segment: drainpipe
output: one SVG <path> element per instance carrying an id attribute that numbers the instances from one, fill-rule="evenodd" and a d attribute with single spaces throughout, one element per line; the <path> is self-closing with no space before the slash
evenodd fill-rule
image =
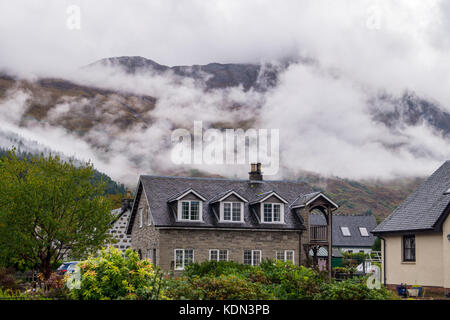
<path id="1" fill-rule="evenodd" d="M 386 242 L 384 237 L 378 236 L 383 242 L 383 253 L 382 257 L 383 261 L 383 284 L 386 285 Z"/>
<path id="2" fill-rule="evenodd" d="M 299 252 L 298 256 L 299 262 L 299 266 L 302 265 L 303 260 L 302 257 L 302 245 L 301 240 L 302 236 L 302 232 L 298 232 L 299 242 Z"/>

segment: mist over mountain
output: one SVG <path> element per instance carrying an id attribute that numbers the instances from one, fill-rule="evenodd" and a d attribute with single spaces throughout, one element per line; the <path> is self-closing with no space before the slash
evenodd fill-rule
<path id="1" fill-rule="evenodd" d="M 448 157 L 450 122 L 450 115 L 446 108 L 437 102 L 405 89 L 401 96 L 384 91 L 362 89 L 338 70 L 323 69 L 318 62 L 310 59 L 293 59 L 260 64 L 214 64 L 168 67 L 143 57 L 111 57 L 89 64 L 66 78 L 24 78 L 0 73 L 0 122 L 3 128 L 44 144 L 64 153 L 91 160 L 102 170 L 121 182 L 133 185 L 139 174 L 183 174 L 195 170 L 204 174 L 237 177 L 244 177 L 248 170 L 247 166 L 196 165 L 176 166 L 170 162 L 171 144 L 170 135 L 175 128 L 192 129 L 194 119 L 202 121 L 205 128 L 280 128 L 280 173 L 275 178 L 301 177 L 307 172 L 314 172 L 327 177 L 337 176 L 354 180 L 406 178 L 426 175 Z"/>
<path id="2" fill-rule="evenodd" d="M 263 91 L 276 85 L 278 73 L 287 67 L 289 62 L 257 64 L 232 64 L 210 63 L 206 65 L 178 66 L 169 67 L 158 63 L 152 60 L 137 56 L 130 57 L 126 56 L 102 59 L 87 66 L 84 68 L 101 67 L 118 67 L 129 74 L 133 74 L 145 72 L 152 74 L 157 74 L 172 73 L 178 76 L 191 78 L 197 81 L 208 89 L 219 89 L 242 86 L 246 92 L 251 89 Z"/>

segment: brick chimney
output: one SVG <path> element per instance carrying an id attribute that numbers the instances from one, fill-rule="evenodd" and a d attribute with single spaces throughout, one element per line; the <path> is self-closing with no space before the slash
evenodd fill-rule
<path id="1" fill-rule="evenodd" d="M 125 210 L 131 209 L 132 204 L 134 199 L 132 198 L 131 193 L 128 189 L 126 195 L 122 200 L 122 208 L 121 206 L 122 211 L 127 211 Z"/>
<path id="2" fill-rule="evenodd" d="M 252 181 L 261 181 L 263 180 L 263 176 L 261 170 L 261 163 L 252 163 L 251 166 L 251 170 L 249 173 L 249 180 Z"/>

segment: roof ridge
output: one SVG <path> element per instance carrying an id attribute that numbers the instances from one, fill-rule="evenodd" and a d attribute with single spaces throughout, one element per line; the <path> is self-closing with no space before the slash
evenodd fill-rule
<path id="1" fill-rule="evenodd" d="M 176 176 L 154 175 L 150 175 L 142 174 L 138 177 L 153 178 L 160 178 L 181 179 L 203 180 L 209 180 L 230 181 L 249 182 L 255 182 L 248 179 L 229 178 L 207 177 L 196 177 L 180 176 Z M 300 184 L 301 183 L 308 184 L 308 182 L 304 180 L 289 180 L 283 179 L 285 180 L 262 180 L 257 182 L 263 183 L 267 182 L 269 183 L 273 182 L 288 183 Z"/>

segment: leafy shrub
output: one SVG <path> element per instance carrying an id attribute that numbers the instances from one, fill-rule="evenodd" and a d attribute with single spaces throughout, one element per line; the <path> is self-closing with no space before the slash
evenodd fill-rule
<path id="1" fill-rule="evenodd" d="M 9 289 L 0 289 L 0 300 L 48 300 L 50 299 L 44 296 L 39 292 L 38 291 L 34 292 L 30 290 L 26 291 L 17 290 Z"/>
<path id="2" fill-rule="evenodd" d="M 275 298 L 271 292 L 263 284 L 246 280 L 236 275 L 222 275 L 215 277 L 208 275 L 207 276 L 190 278 L 184 277 L 172 280 L 167 291 L 167 296 L 173 299 L 182 300 L 186 299 L 193 300 L 248 300 L 271 299 Z"/>
<path id="3" fill-rule="evenodd" d="M 365 278 L 359 279 L 349 279 L 342 281 L 337 281 L 325 282 L 321 285 L 319 293 L 315 297 L 315 299 L 326 300 L 382 300 L 393 299 L 394 295 L 389 290 L 382 286 L 380 289 L 372 289 L 368 288 L 365 282 Z"/>
<path id="4" fill-rule="evenodd" d="M 378 290 L 367 288 L 364 278 L 353 280 L 347 280 L 339 282 L 334 280 L 329 281 L 327 273 L 322 273 L 316 270 L 302 266 L 297 266 L 289 262 L 265 260 L 258 266 L 243 265 L 233 262 L 221 262 L 207 261 L 200 264 L 191 264 L 184 272 L 181 278 L 171 280 L 167 295 L 174 299 L 307 299 L 350 299 L 354 300 L 367 299 L 392 299 L 391 293 L 384 287 Z M 340 271 L 350 271 L 346 267 Z"/>
<path id="5" fill-rule="evenodd" d="M 128 249 L 124 254 L 118 249 L 110 247 L 101 250 L 98 257 L 91 257 L 87 260 L 80 263 L 81 278 L 79 282 L 74 284 L 74 288 L 70 292 L 70 297 L 74 299 L 154 299 L 164 298 L 161 291 L 162 285 L 164 281 L 162 272 L 156 268 L 147 260 L 140 260 L 137 252 Z"/>
<path id="6" fill-rule="evenodd" d="M 260 267 L 264 274 L 274 293 L 278 299 L 288 300 L 289 299 L 312 299 L 319 289 L 320 285 L 324 280 L 324 275 L 317 271 L 303 266 L 297 266 L 289 262 L 285 262 L 279 261 L 275 262 L 269 261 L 264 261 Z"/>

